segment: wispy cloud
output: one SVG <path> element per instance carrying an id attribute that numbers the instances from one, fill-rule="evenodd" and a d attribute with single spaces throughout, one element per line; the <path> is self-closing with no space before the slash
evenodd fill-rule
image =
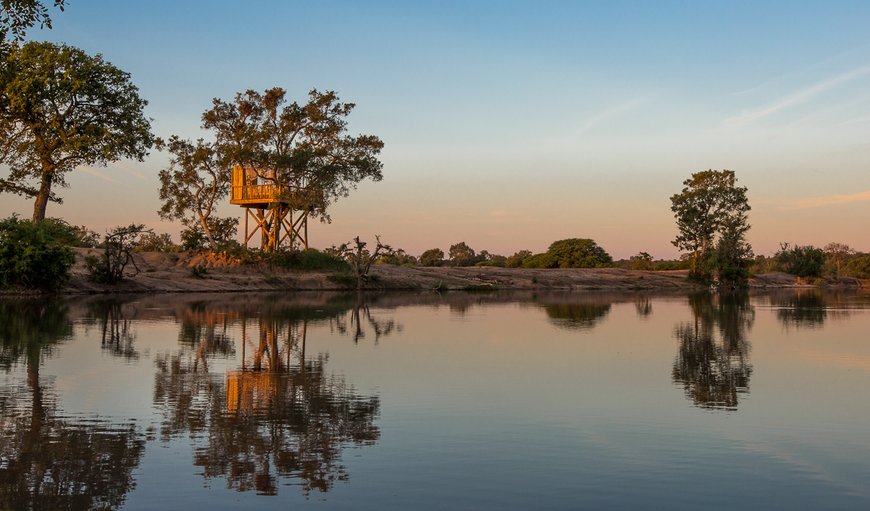
<path id="1" fill-rule="evenodd" d="M 609 120 L 620 116 L 627 112 L 632 110 L 640 106 L 647 101 L 643 98 L 637 98 L 619 104 L 606 109 L 596 114 L 589 118 L 573 132 L 578 135 L 588 132 L 599 125 Z"/>
<path id="2" fill-rule="evenodd" d="M 858 202 L 866 202 L 870 201 L 870 189 L 866 191 L 848 194 L 823 196 L 798 200 L 793 207 L 795 209 L 808 209 L 826 206 L 848 204 Z"/>
<path id="3" fill-rule="evenodd" d="M 80 171 L 98 178 L 104 180 L 108 182 L 116 183 L 117 182 L 114 178 L 103 173 L 91 167 L 80 167 L 79 169 Z"/>
<path id="4" fill-rule="evenodd" d="M 751 123 L 793 106 L 806 102 L 818 95 L 849 81 L 870 73 L 870 65 L 860 67 L 825 80 L 803 89 L 792 93 L 769 104 L 754 110 L 745 111 L 738 115 L 725 119 L 725 124 L 731 126 L 744 126 Z"/>

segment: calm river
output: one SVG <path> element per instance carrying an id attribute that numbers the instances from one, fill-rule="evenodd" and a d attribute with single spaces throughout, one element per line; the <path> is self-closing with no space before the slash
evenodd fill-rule
<path id="1" fill-rule="evenodd" d="M 194 295 L 0 300 L 0 509 L 199 509 L 284 509 L 305 506 L 327 509 L 789 509 L 870 509 L 870 295 L 803 290 L 744 296 L 581 293 L 354 295 Z"/>

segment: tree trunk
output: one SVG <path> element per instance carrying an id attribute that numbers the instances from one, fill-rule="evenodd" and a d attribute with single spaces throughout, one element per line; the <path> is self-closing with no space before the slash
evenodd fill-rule
<path id="1" fill-rule="evenodd" d="M 51 184 L 54 171 L 54 168 L 46 164 L 43 164 L 43 171 L 39 191 L 35 198 L 33 215 L 32 220 L 35 223 L 42 222 L 45 218 L 47 204 L 49 200 L 51 189 Z"/>

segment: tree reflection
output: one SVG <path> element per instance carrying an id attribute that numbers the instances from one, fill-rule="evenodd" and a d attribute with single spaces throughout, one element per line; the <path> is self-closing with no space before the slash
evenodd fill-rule
<path id="1" fill-rule="evenodd" d="M 587 303 L 544 303 L 539 305 L 544 308 L 548 317 L 557 326 L 570 329 L 585 330 L 591 329 L 602 319 L 608 314 L 611 308 L 611 303 L 600 303 L 591 302 Z"/>
<path id="2" fill-rule="evenodd" d="M 167 440 L 188 431 L 194 442 L 194 465 L 202 467 L 205 478 L 224 478 L 229 488 L 271 495 L 277 494 L 279 484 L 298 485 L 306 495 L 310 490 L 328 491 L 336 481 L 347 480 L 348 474 L 339 459 L 345 446 L 374 444 L 380 433 L 374 422 L 381 408 L 377 396 L 360 396 L 341 378 L 326 372 L 327 355 L 307 356 L 308 321 L 295 310 L 286 315 L 274 310 L 256 317 L 240 316 L 232 321 L 241 335 L 240 343 L 241 368 L 216 376 L 208 371 L 209 360 L 226 353 L 233 344 L 223 331 L 210 334 L 208 316 L 202 313 L 186 315 L 186 320 L 204 320 L 203 335 L 183 335 L 178 353 L 158 357 L 154 402 L 164 413 L 160 437 Z M 362 307 L 359 318 L 369 313 Z"/>
<path id="3" fill-rule="evenodd" d="M 674 332 L 680 343 L 679 350 L 673 366 L 672 377 L 674 382 L 683 386 L 687 396 L 696 406 L 713 409 L 736 409 L 739 394 L 748 393 L 749 381 L 752 371 L 749 361 L 750 346 L 746 336 L 754 321 L 754 310 L 749 303 L 748 294 L 723 294 L 715 295 L 704 293 L 691 296 L 689 300 L 694 317 L 694 322 L 679 325 Z"/>
<path id="4" fill-rule="evenodd" d="M 347 314 L 339 315 L 332 319 L 331 324 L 339 333 L 352 335 L 354 343 L 358 343 L 362 339 L 366 337 L 366 330 L 369 328 L 374 335 L 374 342 L 377 344 L 381 337 L 389 336 L 395 331 L 401 331 L 401 325 L 397 324 L 392 318 L 380 319 L 374 316 L 368 303 L 364 300 L 362 296 L 358 295 L 356 301 L 351 309 Z"/>
<path id="5" fill-rule="evenodd" d="M 114 356 L 130 361 L 138 359 L 140 355 L 135 346 L 136 334 L 132 327 L 132 321 L 123 314 L 123 301 L 113 298 L 95 300 L 88 304 L 89 312 L 99 326 L 101 334 L 101 346 L 104 351 Z"/>
<path id="6" fill-rule="evenodd" d="M 65 304 L 54 300 L 24 300 L 0 303 L 0 364 L 9 373 L 20 359 L 26 363 L 26 385 L 6 384 L 0 392 L 0 509 L 114 509 L 122 506 L 126 495 L 134 486 L 132 471 L 139 463 L 145 446 L 133 424 L 111 425 L 98 420 L 78 421 L 63 417 L 50 390 L 46 388 L 39 375 L 42 355 L 50 354 L 54 345 L 72 335 L 72 327 Z"/>
<path id="7" fill-rule="evenodd" d="M 777 317 L 782 324 L 787 327 L 806 328 L 817 328 L 822 326 L 827 319 L 842 317 L 848 315 L 846 308 L 840 301 L 841 296 L 823 293 L 821 289 L 798 289 L 793 292 L 785 293 L 779 293 L 771 295 L 771 301 L 777 309 Z"/>

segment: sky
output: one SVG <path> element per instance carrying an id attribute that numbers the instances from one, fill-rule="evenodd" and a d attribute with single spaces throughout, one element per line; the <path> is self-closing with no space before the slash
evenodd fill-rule
<path id="1" fill-rule="evenodd" d="M 749 240 L 757 254 L 772 255 L 782 242 L 821 246 L 834 240 L 870 252 L 870 2 L 732 1 L 307 1 L 125 1 L 71 0 L 63 13 L 52 9 L 53 30 L 31 30 L 29 39 L 62 42 L 102 56 L 130 75 L 148 104 L 146 112 L 158 137 L 210 138 L 199 120 L 214 98 L 230 100 L 236 92 L 281 86 L 291 99 L 303 102 L 310 88 L 336 91 L 341 99 L 358 105 L 349 118 L 349 134 L 373 134 L 384 140 L 382 182 L 365 182 L 331 208 L 332 224 L 310 223 L 309 240 L 321 249 L 360 236 L 371 241 L 377 233 L 385 242 L 414 254 L 464 241 L 474 249 L 509 255 L 523 248 L 541 253 L 556 239 L 591 238 L 618 260 L 645 251 L 657 258 L 675 258 L 680 253 L 671 243 L 677 233 L 669 198 L 694 171 L 730 168 L 747 190 L 751 207 Z M 70 172 L 63 205 L 49 204 L 47 214 L 101 232 L 119 224 L 142 223 L 178 238 L 180 223 L 159 220 L 158 171 L 168 165 L 168 155 L 153 150 L 145 162 L 127 161 Z M 0 194 L 0 216 L 32 214 L 32 202 Z M 219 212 L 242 217 L 242 209 L 224 202 Z"/>

